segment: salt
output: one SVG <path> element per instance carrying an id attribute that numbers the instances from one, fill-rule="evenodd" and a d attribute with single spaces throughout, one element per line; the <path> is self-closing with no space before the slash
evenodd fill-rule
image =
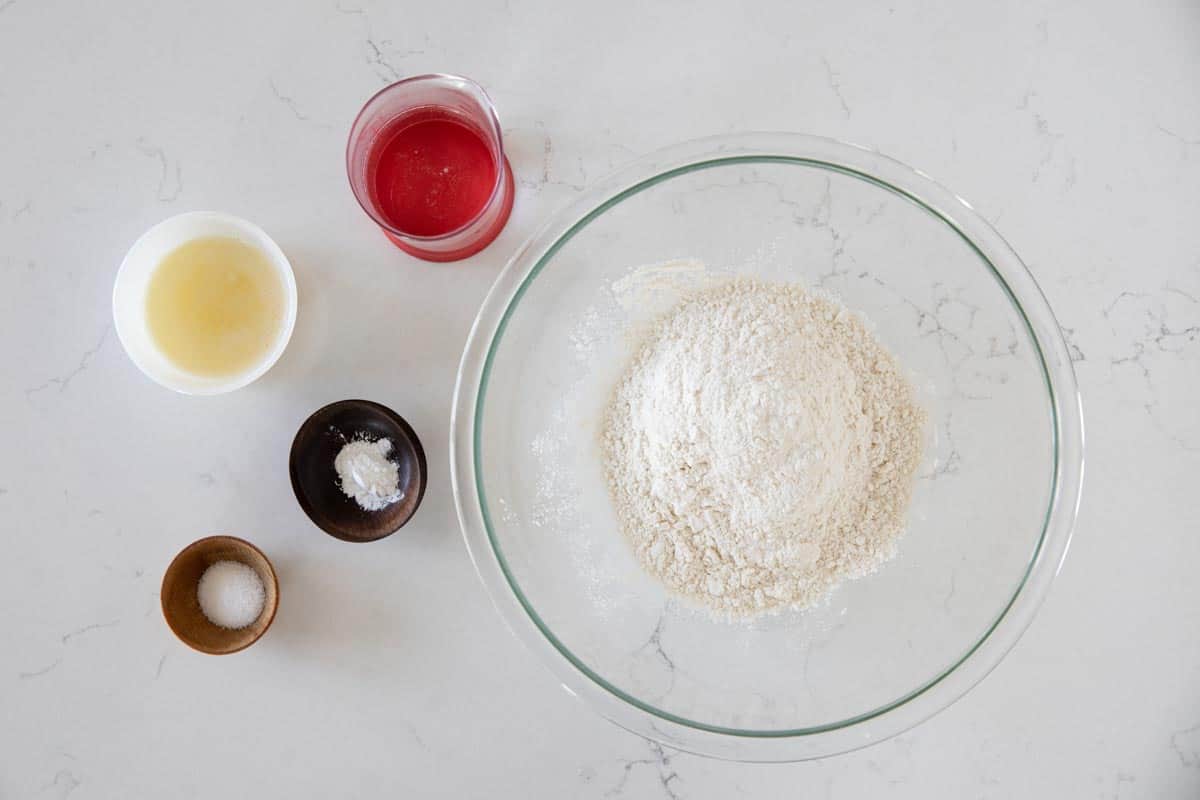
<path id="1" fill-rule="evenodd" d="M 197 596 L 200 607 L 206 618 L 215 625 L 228 629 L 242 629 L 255 622 L 262 613 L 267 595 L 262 579 L 252 567 L 236 561 L 225 560 L 213 563 L 205 570 L 198 583 Z"/>

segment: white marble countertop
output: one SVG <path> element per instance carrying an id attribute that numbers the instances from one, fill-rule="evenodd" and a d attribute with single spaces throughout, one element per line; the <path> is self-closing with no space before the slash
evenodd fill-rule
<path id="1" fill-rule="evenodd" d="M 1200 536 L 1200 6 L 1187 0 L 1130 2 L 752 4 L 487 2 L 395 3 L 355 0 L 70 3 L 0 0 L 0 238 L 1 458 L 0 797 L 665 797 L 1197 797 L 1200 785 Z M 924 170 L 975 203 L 1026 259 L 1062 322 L 1075 354 L 1089 432 L 1084 503 L 1071 553 L 1042 613 L 1009 658 L 968 697 L 922 726 L 876 747 L 820 762 L 767 766 L 729 764 L 662 749 L 610 725 L 562 691 L 501 624 L 471 569 L 453 512 L 446 447 L 451 390 L 462 345 L 476 308 L 508 256 L 544 217 L 601 174 L 643 152 L 698 135 L 757 129 L 802 130 L 869 145 Z M 124 249 L 149 225 L 178 211 L 222 208 L 260 222 L 294 259 L 303 299 L 295 338 L 280 364 L 252 388 L 216 399 L 178 396 L 149 383 L 123 354 L 111 327 L 109 290 Z M 438 70 L 461 72 L 483 82 L 498 102 L 519 184 L 516 211 L 500 239 L 479 257 L 449 266 L 420 264 L 392 249 L 355 205 L 342 172 L 345 130 L 364 98 L 399 75 Z M 422 509 L 404 533 L 372 546 L 348 546 L 320 534 L 294 503 L 286 472 L 287 450 L 296 427 L 318 405 L 352 395 L 384 400 L 410 419 L 425 441 L 432 478 Z M 220 660 L 188 651 L 163 624 L 156 597 L 163 568 L 184 543 L 216 531 L 258 542 L 277 563 L 285 602 L 269 635 L 249 652 Z"/>

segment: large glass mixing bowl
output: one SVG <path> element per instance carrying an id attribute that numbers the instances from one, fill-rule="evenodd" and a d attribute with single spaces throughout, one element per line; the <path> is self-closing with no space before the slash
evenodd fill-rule
<path id="1" fill-rule="evenodd" d="M 830 755 L 876 742 L 918 723 L 958 699 L 1000 661 L 1032 619 L 1065 555 L 1078 502 L 1082 473 L 1082 421 L 1075 379 L 1064 339 L 1041 292 L 1016 254 L 968 204 L 921 173 L 871 151 L 826 139 L 792 134 L 751 134 L 694 141 L 656 152 L 581 194 L 516 253 L 486 298 L 466 345 L 456 389 L 451 439 L 454 492 L 465 540 L 479 574 L 504 620 L 573 694 L 619 725 L 673 747 L 737 760 L 796 760 Z M 674 599 L 641 568 L 617 525 L 601 467 L 596 435 L 602 410 L 631 352 L 632 332 L 672 302 L 674 290 L 647 279 L 672 272 L 645 266 L 695 258 L 717 273 L 803 283 L 832 293 L 869 320 L 877 337 L 907 370 L 928 413 L 927 441 L 899 554 L 872 575 L 844 583 L 819 607 L 746 622 L 723 622 Z"/>

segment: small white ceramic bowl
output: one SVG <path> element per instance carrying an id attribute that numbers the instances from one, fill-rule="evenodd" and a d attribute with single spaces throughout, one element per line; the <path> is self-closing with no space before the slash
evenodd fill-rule
<path id="1" fill-rule="evenodd" d="M 126 255 L 118 271 L 113 290 L 113 315 L 117 334 L 126 353 L 142 372 L 160 385 L 185 394 L 208 395 L 223 393 L 242 388 L 262 376 L 282 355 L 292 334 L 297 314 L 297 289 L 293 270 L 283 251 L 261 228 L 246 220 L 222 212 L 199 211 L 175 215 L 152 227 L 135 242 Z M 238 374 L 218 377 L 199 376 L 180 369 L 167 358 L 155 344 L 147 328 L 145 302 L 149 280 L 166 255 L 187 241 L 210 236 L 232 237 L 263 252 L 278 272 L 285 294 L 284 318 L 271 349 L 254 366 Z"/>

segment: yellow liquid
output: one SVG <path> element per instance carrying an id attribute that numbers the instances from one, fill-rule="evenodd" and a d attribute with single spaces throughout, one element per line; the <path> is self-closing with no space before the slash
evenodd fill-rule
<path id="1" fill-rule="evenodd" d="M 146 318 L 150 336 L 165 356 L 179 368 L 197 376 L 222 377 L 243 373 L 264 359 L 278 337 L 284 314 L 284 288 L 279 274 L 265 254 L 250 245 L 230 237 L 209 237 L 189 241 L 168 254 L 151 276 L 146 294 Z"/>

